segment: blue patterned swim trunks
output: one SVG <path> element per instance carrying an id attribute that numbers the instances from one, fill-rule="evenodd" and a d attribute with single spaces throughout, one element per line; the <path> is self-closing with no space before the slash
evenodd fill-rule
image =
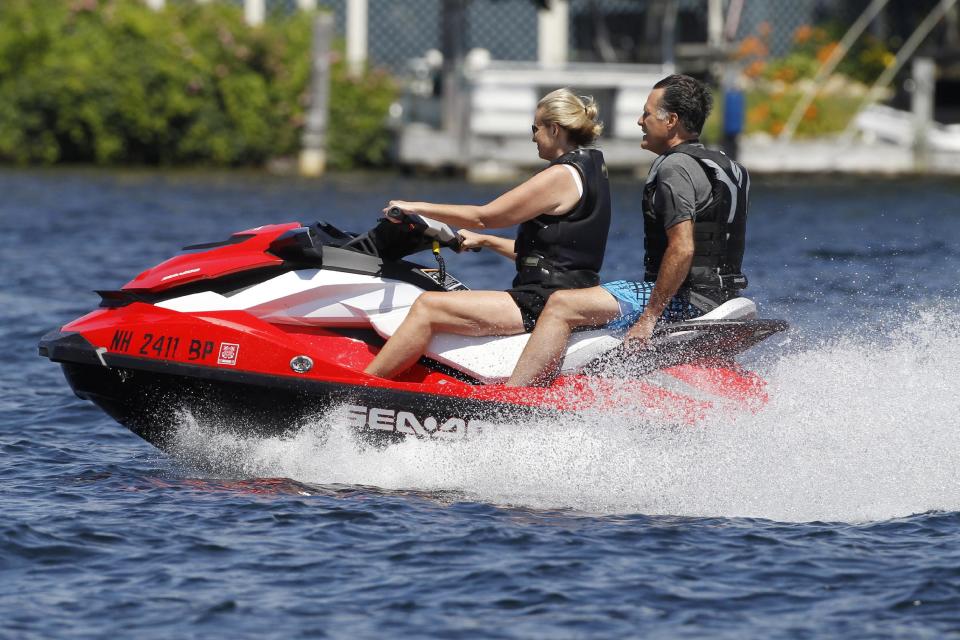
<path id="1" fill-rule="evenodd" d="M 607 324 L 605 328 L 618 329 L 627 329 L 635 323 L 643 311 L 649 300 L 654 287 L 654 282 L 619 280 L 599 285 L 617 299 L 620 309 L 620 316 Z M 683 296 L 679 294 L 674 296 L 663 312 L 662 319 L 668 321 L 680 321 L 696 317 L 703 314 L 701 310 L 694 306 Z"/>

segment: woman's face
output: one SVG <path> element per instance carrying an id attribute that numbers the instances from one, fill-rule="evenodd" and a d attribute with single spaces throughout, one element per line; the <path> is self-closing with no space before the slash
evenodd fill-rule
<path id="1" fill-rule="evenodd" d="M 539 157 L 545 160 L 554 160 L 557 147 L 557 133 L 558 125 L 544 122 L 542 112 L 538 110 L 535 115 L 532 127 L 532 141 L 536 143 Z"/>

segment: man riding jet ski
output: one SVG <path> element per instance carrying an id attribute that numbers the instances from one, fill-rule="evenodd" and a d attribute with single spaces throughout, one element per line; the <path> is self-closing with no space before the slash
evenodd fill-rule
<path id="1" fill-rule="evenodd" d="M 765 402 L 764 381 L 734 362 L 733 356 L 786 327 L 783 321 L 757 319 L 754 303 L 737 297 L 698 319 L 663 325 L 652 342 L 655 349 L 625 361 L 617 350 L 622 338 L 608 329 L 574 333 L 555 381 L 544 388 L 510 388 L 503 386 L 529 336 L 475 337 L 440 334 L 433 337 L 423 357 L 394 381 L 363 373 L 422 292 L 463 290 L 467 287 L 447 272 L 439 248 L 460 249 L 460 240 L 449 226 L 413 215 L 398 224 L 384 220 L 368 232 L 354 236 L 323 222 L 266 225 L 237 233 L 225 241 L 189 246 L 185 252 L 143 272 L 118 290 L 100 291 L 100 307 L 42 338 L 39 353 L 61 364 L 71 388 L 148 441 L 163 449 L 188 412 L 200 423 L 252 435 L 277 435 L 294 430 L 323 411 L 334 409 L 367 440 L 388 441 L 407 436 L 441 439 L 466 438 L 492 423 L 511 422 L 524 417 L 583 411 L 642 413 L 658 421 L 693 424 L 709 409 L 718 405 L 754 409 Z M 409 261 L 405 257 L 431 247 L 438 260 L 434 268 Z"/>
<path id="2" fill-rule="evenodd" d="M 508 384 L 520 386 L 548 382 L 561 362 L 571 331 L 586 325 L 625 329 L 624 347 L 643 348 L 661 322 L 697 318 L 735 297 L 748 285 L 742 270 L 750 187 L 749 175 L 744 167 L 721 152 L 706 149 L 698 140 L 712 105 L 712 94 L 701 82 L 689 76 L 673 74 L 654 84 L 638 122 L 644 132 L 642 147 L 659 155 L 652 165 L 644 187 L 642 207 L 644 226 L 644 270 L 641 278 L 603 283 L 599 286 L 559 291 L 547 302 Z"/>

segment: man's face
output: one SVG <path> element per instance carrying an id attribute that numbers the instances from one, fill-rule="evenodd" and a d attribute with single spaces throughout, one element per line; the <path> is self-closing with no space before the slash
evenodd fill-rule
<path id="1" fill-rule="evenodd" d="M 637 122 L 645 134 L 641 144 L 643 148 L 659 155 L 669 149 L 668 141 L 672 134 L 668 119 L 661 120 L 658 114 L 660 110 L 660 102 L 665 89 L 654 89 L 649 95 L 645 104 L 643 113 Z"/>

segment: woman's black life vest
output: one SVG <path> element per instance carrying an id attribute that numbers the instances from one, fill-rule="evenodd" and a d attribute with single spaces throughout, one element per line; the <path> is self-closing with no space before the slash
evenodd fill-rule
<path id="1" fill-rule="evenodd" d="M 515 243 L 517 274 L 513 282 L 514 287 L 531 284 L 552 288 L 580 288 L 599 285 L 599 272 L 602 265 L 611 217 L 610 191 L 606 166 L 601 150 L 579 148 L 564 154 L 549 165 L 570 164 L 579 171 L 583 185 L 583 195 L 575 208 L 564 215 L 540 215 L 521 224 Z"/>
<path id="2" fill-rule="evenodd" d="M 744 167 L 721 152 L 709 150 L 691 143 L 683 143 L 672 148 L 663 154 L 683 153 L 695 159 L 704 171 L 712 186 L 711 195 L 707 202 L 698 206 L 693 223 L 695 248 L 690 271 L 683 285 L 720 302 L 735 296 L 737 291 L 747 286 L 747 280 L 741 271 L 744 246 L 750 182 L 748 173 Z M 663 224 L 654 211 L 653 202 L 658 180 L 656 164 L 647 179 L 643 196 L 645 267 L 645 281 L 655 281 L 667 246 L 667 236 Z"/>

